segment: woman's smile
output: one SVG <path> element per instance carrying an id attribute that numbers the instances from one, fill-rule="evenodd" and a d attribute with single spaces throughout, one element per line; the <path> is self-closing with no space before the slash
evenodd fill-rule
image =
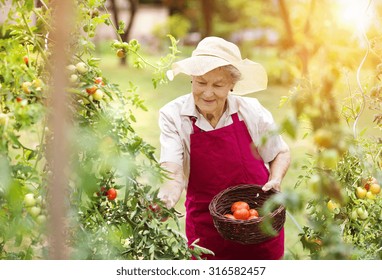
<path id="1" fill-rule="evenodd" d="M 204 102 L 208 104 L 211 104 L 216 102 L 216 100 L 215 99 L 211 100 L 202 99 L 203 101 Z"/>

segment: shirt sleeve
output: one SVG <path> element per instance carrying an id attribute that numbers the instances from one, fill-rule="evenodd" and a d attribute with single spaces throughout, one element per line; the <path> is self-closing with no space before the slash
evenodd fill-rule
<path id="1" fill-rule="evenodd" d="M 278 127 L 273 118 L 272 114 L 255 99 L 251 98 L 250 100 L 249 97 L 247 101 L 249 105 L 247 109 L 251 112 L 247 112 L 245 119 L 250 118 L 246 122 L 252 138 L 255 145 L 257 149 L 259 154 L 265 163 L 269 163 L 281 152 L 290 150 L 288 146 L 280 134 Z"/>
<path id="2" fill-rule="evenodd" d="M 183 167 L 183 148 L 181 138 L 174 119 L 171 115 L 164 110 L 160 110 L 159 115 L 159 125 L 161 133 L 160 134 L 160 142 L 161 146 L 160 161 L 161 163 L 166 162 L 172 162 L 177 164 Z"/>

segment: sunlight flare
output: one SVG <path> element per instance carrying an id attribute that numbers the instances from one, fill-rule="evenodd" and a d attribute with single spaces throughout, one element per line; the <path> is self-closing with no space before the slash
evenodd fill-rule
<path id="1" fill-rule="evenodd" d="M 340 25 L 345 28 L 351 28 L 362 29 L 366 30 L 370 26 L 372 18 L 372 7 L 368 7 L 370 0 L 338 0 L 337 20 Z"/>

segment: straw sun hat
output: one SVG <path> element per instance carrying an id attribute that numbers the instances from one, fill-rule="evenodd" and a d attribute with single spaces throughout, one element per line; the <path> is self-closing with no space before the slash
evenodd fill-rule
<path id="1" fill-rule="evenodd" d="M 177 74 L 182 73 L 193 76 L 200 76 L 216 68 L 227 65 L 234 65 L 241 73 L 241 79 L 236 83 L 232 93 L 238 95 L 242 95 L 263 90 L 267 88 L 267 74 L 263 66 L 248 59 L 242 59 L 239 48 L 234 44 L 218 37 L 207 37 L 200 41 L 196 48 L 192 53 L 192 56 L 172 64 L 172 70 L 167 71 L 167 76 L 171 81 Z"/>

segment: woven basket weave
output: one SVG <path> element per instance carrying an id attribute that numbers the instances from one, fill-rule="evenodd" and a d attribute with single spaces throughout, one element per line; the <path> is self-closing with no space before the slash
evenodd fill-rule
<path id="1" fill-rule="evenodd" d="M 266 192 L 262 191 L 261 186 L 248 184 L 242 184 L 225 189 L 213 198 L 209 205 L 209 210 L 216 228 L 220 234 L 224 239 L 231 240 L 243 244 L 254 244 L 262 242 L 273 237 L 265 233 L 260 226 L 264 219 L 270 217 L 273 229 L 278 233 L 282 228 L 285 222 L 285 207 L 281 205 L 271 213 L 257 219 L 245 220 L 235 220 L 224 217 L 224 214 L 231 213 L 231 204 L 237 201 L 244 201 L 248 203 L 250 207 L 259 210 L 263 205 L 267 199 L 278 192 L 272 189 Z"/>

